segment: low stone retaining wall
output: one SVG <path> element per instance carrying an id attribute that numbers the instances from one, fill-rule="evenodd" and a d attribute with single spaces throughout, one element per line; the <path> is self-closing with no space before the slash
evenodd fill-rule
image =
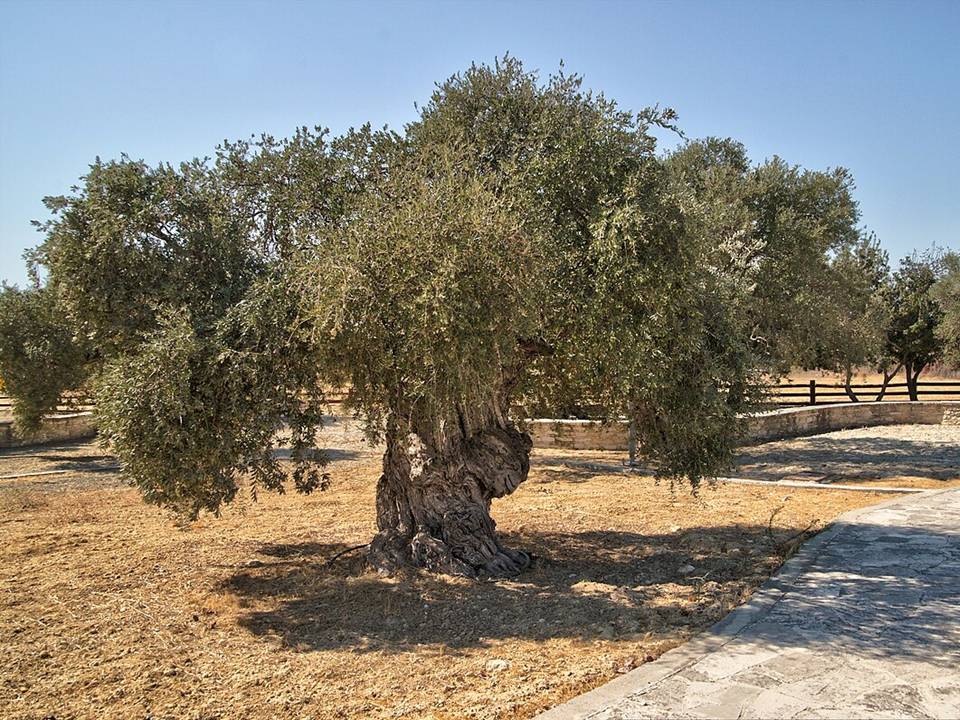
<path id="1" fill-rule="evenodd" d="M 815 434 L 848 428 L 899 424 L 960 425 L 960 401 L 898 401 L 894 402 L 866 402 L 795 408 L 756 415 L 748 420 L 747 440 L 759 442 L 783 438 Z"/>
<path id="2" fill-rule="evenodd" d="M 12 420 L 0 420 L 0 448 L 18 447 L 57 442 L 61 442 L 93 438 L 96 434 L 96 425 L 91 411 L 75 413 L 45 416 L 40 427 L 37 432 L 23 437 L 17 435 L 14 431 Z"/>
<path id="3" fill-rule="evenodd" d="M 592 420 L 535 419 L 526 421 L 526 431 L 530 434 L 535 448 L 559 448 L 581 450 L 628 450 L 628 424 L 622 421 L 605 423 Z"/>
<path id="4" fill-rule="evenodd" d="M 914 402 L 866 402 L 791 408 L 758 414 L 748 418 L 744 444 L 815 434 L 856 427 L 899 424 L 939 424 L 960 425 L 960 401 L 918 401 Z M 627 422 L 604 423 L 588 420 L 570 420 L 538 419 L 527 421 L 527 429 L 536 448 L 559 448 L 583 450 L 628 450 Z"/>
<path id="5" fill-rule="evenodd" d="M 749 418 L 744 444 L 815 434 L 856 427 L 899 424 L 935 424 L 960 425 L 960 401 L 919 401 L 915 402 L 867 402 L 792 408 L 758 414 Z M 533 440 L 534 447 L 585 450 L 609 450 L 624 451 L 628 449 L 628 425 L 624 421 L 607 423 L 590 420 L 535 419 L 526 421 L 526 428 Z M 93 438 L 97 432 L 93 414 L 88 411 L 45 417 L 39 432 L 21 438 L 14 433 L 12 420 L 0 420 L 0 448 L 6 448 Z"/>

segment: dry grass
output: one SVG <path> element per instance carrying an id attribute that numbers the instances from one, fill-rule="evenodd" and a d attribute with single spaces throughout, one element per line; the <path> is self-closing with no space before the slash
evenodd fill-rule
<path id="1" fill-rule="evenodd" d="M 784 489 L 733 485 L 702 489 L 698 497 L 642 477 L 603 473 L 540 456 L 527 483 L 513 496 L 497 503 L 493 511 L 508 542 L 536 554 L 535 568 L 516 580 L 476 583 L 421 574 L 386 580 L 366 570 L 359 551 L 326 564 L 336 552 L 371 538 L 377 460 L 367 453 L 334 464 L 334 488 L 313 497 L 273 496 L 238 503 L 219 518 L 205 518 L 183 531 L 106 471 L 85 477 L 57 476 L 0 485 L 0 716 L 23 718 L 161 717 L 165 718 L 525 718 L 657 656 L 712 623 L 745 598 L 780 564 L 805 528 L 819 528 L 844 511 L 886 499 L 878 494 L 813 491 L 785 494 Z"/>

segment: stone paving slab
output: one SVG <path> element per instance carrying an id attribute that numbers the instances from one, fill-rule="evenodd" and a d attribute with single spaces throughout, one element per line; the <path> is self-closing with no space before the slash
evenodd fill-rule
<path id="1" fill-rule="evenodd" d="M 875 480 L 900 476 L 912 476 L 940 480 L 951 480 L 960 476 L 960 424 L 954 425 L 899 425 L 855 428 L 806 437 L 770 442 L 741 449 L 737 455 L 738 477 L 766 480 L 792 480 L 854 484 L 859 480 Z"/>
<path id="2" fill-rule="evenodd" d="M 607 684 L 539 716 L 539 720 L 620 720 L 654 718 L 778 719 L 783 718 L 960 718 L 960 488 L 908 496 L 848 513 L 809 542 L 746 603 L 698 638 Z"/>

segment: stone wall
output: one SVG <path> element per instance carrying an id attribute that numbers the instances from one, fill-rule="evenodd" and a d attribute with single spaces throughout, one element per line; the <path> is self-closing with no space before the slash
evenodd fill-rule
<path id="1" fill-rule="evenodd" d="M 18 436 L 14 431 L 12 420 L 0 420 L 0 448 L 6 448 L 93 438 L 96 434 L 96 425 L 91 411 L 67 414 L 45 416 L 39 430 L 35 433 L 22 437 Z"/>
<path id="2" fill-rule="evenodd" d="M 898 424 L 943 424 L 960 425 L 960 401 L 866 402 L 791 408 L 758 414 L 748 418 L 745 443 L 761 442 L 784 438 L 815 434 L 856 427 Z M 623 422 L 602 423 L 598 421 L 538 419 L 527 421 L 527 430 L 531 435 L 535 447 L 592 450 L 627 450 L 627 424 Z"/>
<path id="3" fill-rule="evenodd" d="M 538 419 L 526 421 L 526 430 L 532 437 L 534 448 L 592 449 L 597 450 L 626 450 L 628 439 L 628 425 L 624 422 L 603 423 L 591 420 L 567 420 Z"/>
<path id="4" fill-rule="evenodd" d="M 960 425 L 960 401 L 931 401 L 905 402 L 866 402 L 783 409 L 756 415 L 748 419 L 745 443 L 759 442 L 797 436 L 817 434 L 846 428 L 896 424 L 939 424 Z M 539 419 L 525 421 L 536 448 L 559 448 L 589 450 L 627 450 L 627 424 L 623 422 L 602 423 L 590 420 L 570 420 Z M 0 448 L 94 438 L 96 434 L 96 426 L 91 411 L 46 417 L 39 431 L 27 437 L 19 437 L 14 433 L 12 420 L 0 420 Z"/>
<path id="5" fill-rule="evenodd" d="M 759 414 L 748 419 L 747 440 L 759 442 L 783 438 L 815 434 L 848 428 L 898 424 L 960 424 L 960 401 L 899 401 L 895 402 L 866 402 L 795 408 Z"/>

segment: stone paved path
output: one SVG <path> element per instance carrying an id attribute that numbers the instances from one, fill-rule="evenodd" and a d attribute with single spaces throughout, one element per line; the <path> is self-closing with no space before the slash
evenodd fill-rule
<path id="1" fill-rule="evenodd" d="M 588 718 L 592 720 L 625 720 L 629 718 L 960 718 L 960 490 L 943 490 L 902 498 L 849 513 L 812 540 L 745 604 L 701 637 L 612 682 L 540 716 L 541 720 Z"/>
<path id="2" fill-rule="evenodd" d="M 804 480 L 854 483 L 866 480 L 888 479 L 906 476 L 939 481 L 960 478 L 960 425 L 894 425 L 849 429 L 811 436 L 765 443 L 742 449 L 737 458 L 737 476 L 763 480 Z"/>

